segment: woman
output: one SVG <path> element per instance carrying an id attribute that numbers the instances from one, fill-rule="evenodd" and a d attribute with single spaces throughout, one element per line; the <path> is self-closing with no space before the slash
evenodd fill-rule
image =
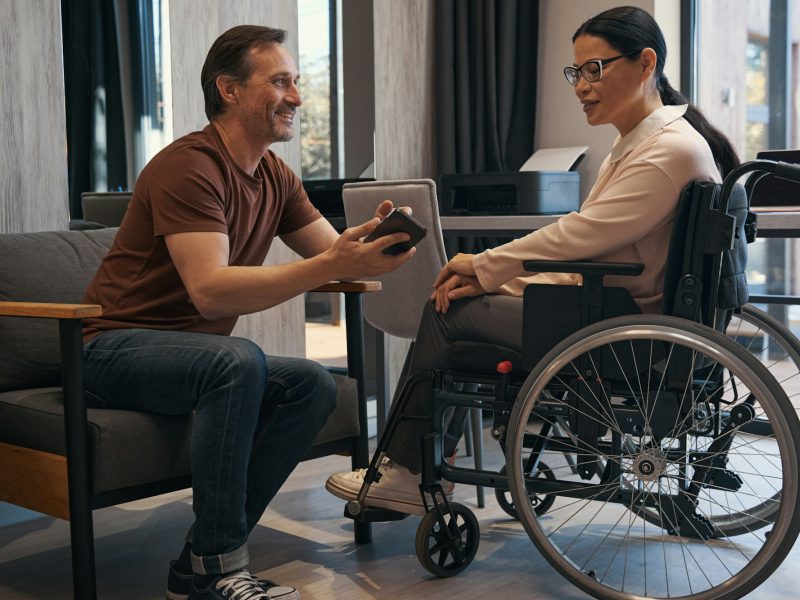
<path id="1" fill-rule="evenodd" d="M 639 277 L 606 277 L 606 285 L 626 287 L 644 313 L 660 313 L 665 264 L 676 205 L 683 188 L 693 180 L 718 180 L 740 163 L 729 141 L 672 87 L 663 73 L 667 50 L 662 32 L 650 14 L 636 7 L 617 7 L 587 20 L 573 35 L 575 65 L 564 69 L 590 125 L 612 124 L 620 133 L 599 171 L 596 182 L 579 212 L 564 216 L 555 223 L 509 243 L 476 255 L 457 254 L 442 270 L 434 284 L 432 302 L 425 311 L 409 367 L 409 373 L 447 368 L 447 345 L 464 339 L 521 349 L 522 289 L 529 283 L 580 283 L 579 276 L 567 274 L 525 274 L 522 260 L 588 260 L 641 263 L 646 267 Z M 371 486 L 365 504 L 416 514 L 424 512 L 418 488 L 419 480 L 420 436 L 429 431 L 430 419 L 402 419 L 388 449 L 380 480 Z M 333 494 L 347 500 L 355 499 L 363 481 L 364 471 L 331 475 L 325 487 Z M 415 386 L 406 413 L 419 417 L 430 415 L 431 384 L 427 381 Z"/>

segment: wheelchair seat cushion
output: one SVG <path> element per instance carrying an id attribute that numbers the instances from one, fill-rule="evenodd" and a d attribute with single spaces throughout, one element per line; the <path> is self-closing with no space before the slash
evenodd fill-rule
<path id="1" fill-rule="evenodd" d="M 522 356 L 520 352 L 500 345 L 468 341 L 459 341 L 450 345 L 448 352 L 449 365 L 454 370 L 471 373 L 482 374 L 496 374 L 496 365 L 503 361 L 509 361 L 513 364 L 512 375 L 526 375 L 527 371 L 522 367 Z"/>

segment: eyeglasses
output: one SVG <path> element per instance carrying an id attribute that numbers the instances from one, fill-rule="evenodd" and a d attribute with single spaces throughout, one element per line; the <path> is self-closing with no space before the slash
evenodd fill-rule
<path id="1" fill-rule="evenodd" d="M 603 67 L 619 59 L 638 55 L 642 51 L 637 51 L 620 55 L 605 59 L 594 59 L 587 61 L 578 67 L 566 66 L 563 71 L 568 82 L 573 86 L 577 86 L 581 76 L 588 82 L 592 83 L 600 80 L 603 72 Z"/>

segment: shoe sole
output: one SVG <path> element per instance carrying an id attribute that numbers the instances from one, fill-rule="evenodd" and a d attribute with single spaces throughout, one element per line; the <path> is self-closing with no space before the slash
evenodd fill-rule
<path id="1" fill-rule="evenodd" d="M 169 590 L 167 590 L 166 595 L 166 599 L 169 600 L 188 600 L 188 594 L 180 594 L 172 592 Z"/>
<path id="2" fill-rule="evenodd" d="M 383 508 L 407 514 L 418 515 L 425 515 L 425 510 L 421 503 L 414 503 L 401 500 L 395 500 L 375 497 L 368 494 L 366 500 L 366 506 L 378 508 Z M 337 497 L 347 501 L 353 501 L 356 499 L 350 490 L 337 486 L 328 481 L 325 486 L 327 491 Z"/>

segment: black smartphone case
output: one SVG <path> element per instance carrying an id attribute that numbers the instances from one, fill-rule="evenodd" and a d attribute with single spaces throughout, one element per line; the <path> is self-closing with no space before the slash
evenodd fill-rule
<path id="1" fill-rule="evenodd" d="M 375 230 L 364 239 L 365 242 L 370 242 L 389 234 L 402 232 L 407 233 L 412 237 L 407 241 L 398 243 L 383 250 L 384 254 L 393 256 L 409 250 L 425 237 L 427 230 L 423 225 L 399 209 L 395 209 L 381 222 Z"/>

